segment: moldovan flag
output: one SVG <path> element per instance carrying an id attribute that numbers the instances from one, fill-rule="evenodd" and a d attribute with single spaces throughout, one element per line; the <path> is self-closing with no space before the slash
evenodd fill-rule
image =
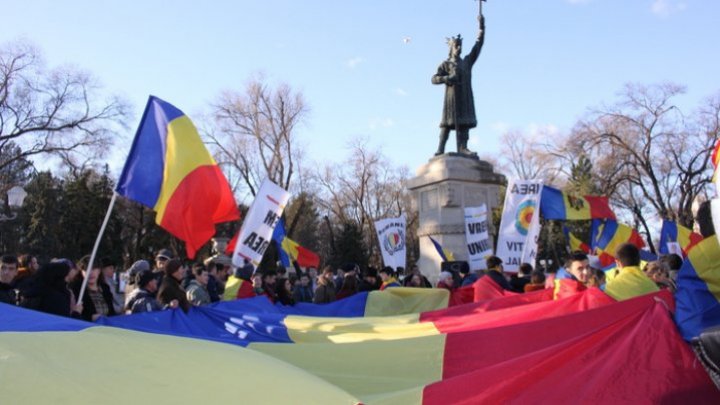
<path id="1" fill-rule="evenodd" d="M 544 186 L 542 191 L 540 207 L 541 214 L 545 219 L 558 220 L 578 220 L 601 219 L 615 219 L 615 213 L 610 209 L 608 198 L 600 196 L 575 196 L 552 187 Z"/>
<path id="2" fill-rule="evenodd" d="M 184 113 L 172 105 L 154 96 L 150 97 L 116 189 L 118 194 L 144 205 L 156 211 L 156 223 L 176 237 L 185 241 L 188 258 L 194 258 L 195 254 L 215 233 L 215 224 L 239 219 L 240 215 L 230 187 L 224 175 L 204 145 L 194 125 Z"/>

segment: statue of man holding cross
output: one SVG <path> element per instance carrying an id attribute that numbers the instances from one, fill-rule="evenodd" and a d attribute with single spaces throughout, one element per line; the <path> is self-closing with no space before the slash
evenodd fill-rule
<path id="1" fill-rule="evenodd" d="M 433 84 L 446 84 L 442 118 L 440 124 L 441 129 L 438 149 L 435 155 L 445 154 L 445 146 L 451 130 L 456 130 L 457 152 L 464 155 L 475 156 L 476 154 L 468 149 L 469 129 L 477 126 L 471 80 L 471 70 L 480 53 L 484 40 L 485 22 L 481 10 L 478 17 L 479 23 L 479 33 L 471 51 L 465 57 L 461 57 L 462 47 L 462 39 L 460 35 L 448 39 L 449 51 L 449 58 L 441 63 L 432 79 Z"/>

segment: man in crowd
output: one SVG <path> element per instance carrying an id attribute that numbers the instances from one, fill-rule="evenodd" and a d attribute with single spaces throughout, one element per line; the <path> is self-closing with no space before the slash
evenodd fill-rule
<path id="1" fill-rule="evenodd" d="M 486 260 L 487 271 L 485 271 L 486 276 L 488 276 L 502 288 L 505 290 L 512 291 L 512 288 L 505 277 L 502 260 L 496 256 L 489 256 Z"/>
<path id="2" fill-rule="evenodd" d="M 198 263 L 193 265 L 192 270 L 194 277 L 189 283 L 186 291 L 187 297 L 191 304 L 195 306 L 205 305 L 211 302 L 210 296 L 207 287 L 209 276 L 207 269 L 203 264 Z"/>
<path id="3" fill-rule="evenodd" d="M 168 249 L 161 249 L 157 254 L 155 258 L 155 268 L 153 272 L 156 276 L 158 280 L 158 285 L 162 285 L 162 281 L 165 274 L 165 268 L 169 260 L 173 259 L 174 255 L 172 251 Z"/>
<path id="4" fill-rule="evenodd" d="M 529 263 L 523 263 L 519 266 L 519 270 L 517 274 L 511 276 L 510 284 L 514 291 L 519 292 L 524 292 L 524 286 L 530 283 L 531 275 L 533 271 L 533 266 Z"/>
<path id="5" fill-rule="evenodd" d="M 573 251 L 567 260 L 565 267 L 559 270 L 556 275 L 554 282 L 554 299 L 562 298 L 568 295 L 571 295 L 586 289 L 586 285 L 593 273 L 589 263 L 589 258 L 583 251 Z"/>
<path id="6" fill-rule="evenodd" d="M 313 292 L 310 285 L 310 281 L 309 276 L 305 273 L 299 273 L 299 280 L 294 287 L 293 296 L 295 303 L 303 302 L 312 303 L 313 301 Z"/>
<path id="7" fill-rule="evenodd" d="M 624 243 L 617 248 L 615 256 L 617 268 L 615 277 L 608 281 L 605 290 L 606 293 L 617 300 L 623 300 L 650 293 L 660 290 L 653 281 L 645 275 L 639 267 L 641 259 L 639 250 L 635 245 L 628 243 Z"/>
<path id="8" fill-rule="evenodd" d="M 128 296 L 128 301 L 126 307 L 126 311 L 129 313 L 135 313 L 150 312 L 162 310 L 161 306 L 155 298 L 155 294 L 157 291 L 157 279 L 153 273 L 148 269 L 136 272 L 134 284 L 136 285 L 136 289 Z"/>
<path id="9" fill-rule="evenodd" d="M 0 261 L 0 302 L 12 305 L 17 305 L 17 293 L 14 287 L 13 283 L 18 271 L 18 260 L 16 256 L 12 255 L 3 255 Z"/>
<path id="10" fill-rule="evenodd" d="M 470 268 L 467 262 L 463 262 L 460 266 L 459 272 L 462 279 L 460 286 L 466 286 L 471 285 L 478 280 L 478 276 L 475 272 L 470 272 Z"/>
<path id="11" fill-rule="evenodd" d="M 334 281 L 334 273 L 332 267 L 326 266 L 318 278 L 317 282 L 318 286 L 314 293 L 313 302 L 317 304 L 332 303 L 336 298 L 336 293 Z"/>
<path id="12" fill-rule="evenodd" d="M 382 280 L 382 284 L 380 287 L 380 291 L 384 290 L 388 288 L 401 287 L 400 283 L 397 280 L 394 275 L 394 270 L 388 266 L 384 266 L 380 271 L 380 276 Z"/>
<path id="13" fill-rule="evenodd" d="M 125 302 L 124 285 L 121 285 L 121 281 L 120 274 L 115 271 L 115 262 L 107 256 L 100 259 L 101 276 L 110 289 L 113 299 L 113 306 L 116 313 L 121 315 Z"/>
<path id="14" fill-rule="evenodd" d="M 377 270 L 372 267 L 368 267 L 363 274 L 363 278 L 360 282 L 359 289 L 360 292 L 366 291 L 367 292 L 377 290 L 379 289 L 377 275 Z"/>

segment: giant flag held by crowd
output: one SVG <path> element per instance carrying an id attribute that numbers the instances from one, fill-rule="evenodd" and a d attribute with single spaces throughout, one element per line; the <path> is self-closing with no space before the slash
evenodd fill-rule
<path id="1" fill-rule="evenodd" d="M 678 224 L 674 221 L 663 220 L 661 231 L 661 236 L 660 240 L 659 253 L 664 254 L 675 253 L 682 257 L 686 257 L 689 250 L 703 239 L 702 235 L 694 232 L 688 228 Z"/>
<path id="2" fill-rule="evenodd" d="M 110 380 L 141 393 L 143 402 L 199 402 L 211 392 L 213 402 L 243 400 L 256 403 L 413 404 L 580 402 L 605 403 L 719 403 L 720 394 L 676 329 L 668 312 L 674 309 L 673 297 L 666 291 L 617 302 L 595 287 L 554 301 L 547 290 L 524 294 L 504 294 L 490 287 L 481 300 L 449 307 L 449 291 L 442 289 L 397 288 L 358 294 L 326 305 L 300 304 L 293 306 L 274 305 L 260 297 L 191 308 L 188 314 L 179 309 L 105 318 L 93 324 L 0 304 L 0 372 L 13 377 L 0 380 L 3 396 L 24 403 L 68 403 L 96 401 L 108 404 L 127 403 L 127 395 L 112 395 L 100 388 Z M 197 375 L 214 375 L 198 389 Z M 493 282 L 486 276 L 471 288 Z M 532 372 L 532 383 L 528 383 L 527 373 Z M 196 374 L 184 373 L 191 368 Z"/>
<path id="3" fill-rule="evenodd" d="M 609 201 L 607 197 L 597 196 L 577 196 L 563 192 L 555 188 L 546 185 L 543 187 L 540 207 L 540 211 L 544 219 L 555 220 L 578 220 L 601 219 L 616 219 L 615 215 L 609 205 Z"/>
<path id="4" fill-rule="evenodd" d="M 156 211 L 156 223 L 173 235 L 186 242 L 187 257 L 194 258 L 196 251 L 206 243 L 215 233 L 215 224 L 239 219 L 240 215 L 231 189 L 224 175 L 204 145 L 194 125 L 184 113 L 172 105 L 154 96 L 150 96 L 116 189 L 118 194 L 144 205 Z"/>

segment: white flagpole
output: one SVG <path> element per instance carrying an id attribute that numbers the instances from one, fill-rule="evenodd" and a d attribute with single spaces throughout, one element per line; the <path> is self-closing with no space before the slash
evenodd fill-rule
<path id="1" fill-rule="evenodd" d="M 77 298 L 77 303 L 81 304 L 83 299 L 89 277 L 89 274 L 93 267 L 97 251 L 101 240 L 108 222 L 118 194 L 114 192 L 110 202 L 100 230 L 95 242 L 90 258 L 79 294 Z"/>

